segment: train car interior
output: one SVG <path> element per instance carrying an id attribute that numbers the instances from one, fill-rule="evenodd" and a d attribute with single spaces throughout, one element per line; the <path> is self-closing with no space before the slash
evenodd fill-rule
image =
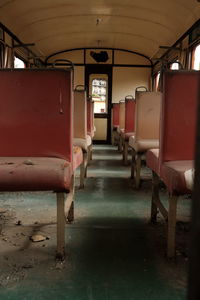
<path id="1" fill-rule="evenodd" d="M 0 0 L 0 235 L 0 300 L 26 300 L 61 299 L 72 300 L 168 300 L 200 300 L 200 196 L 200 0 L 106 0 L 92 0 Z"/>

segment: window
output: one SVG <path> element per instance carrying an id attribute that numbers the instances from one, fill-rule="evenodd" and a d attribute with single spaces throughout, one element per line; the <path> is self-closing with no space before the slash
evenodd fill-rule
<path id="1" fill-rule="evenodd" d="M 192 69 L 196 70 L 200 70 L 200 43 L 194 50 L 192 56 Z"/>
<path id="2" fill-rule="evenodd" d="M 26 66 L 24 61 L 15 56 L 14 59 L 14 68 L 25 68 Z"/>
<path id="3" fill-rule="evenodd" d="M 98 78 L 94 78 L 92 81 L 92 99 L 94 102 L 94 113 L 106 113 L 107 111 L 107 80 L 104 78 L 100 78 L 100 77 Z"/>
<path id="4" fill-rule="evenodd" d="M 154 85 L 154 89 L 155 91 L 159 91 L 159 86 L 160 76 L 160 72 L 158 72 L 155 77 Z"/>
<path id="5" fill-rule="evenodd" d="M 170 67 L 171 70 L 179 70 L 180 68 L 180 66 L 178 62 L 175 62 L 171 64 Z"/>

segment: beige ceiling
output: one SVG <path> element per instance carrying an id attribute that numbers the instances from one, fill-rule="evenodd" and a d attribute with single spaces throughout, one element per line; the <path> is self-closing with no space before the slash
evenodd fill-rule
<path id="1" fill-rule="evenodd" d="M 121 48 L 136 51 L 151 57 L 156 53 L 160 45 L 171 45 L 190 27 L 200 18 L 200 3 L 195 0 L 0 0 L 0 21 L 25 43 L 35 43 L 35 47 L 30 48 L 41 55 L 47 56 L 60 50 L 83 47 L 104 47 Z"/>

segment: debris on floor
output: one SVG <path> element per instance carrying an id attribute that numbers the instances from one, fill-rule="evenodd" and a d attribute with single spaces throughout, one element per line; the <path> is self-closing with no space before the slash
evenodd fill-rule
<path id="1" fill-rule="evenodd" d="M 32 242 L 39 242 L 44 241 L 49 239 L 49 237 L 39 234 L 35 234 L 31 236 L 30 239 Z"/>

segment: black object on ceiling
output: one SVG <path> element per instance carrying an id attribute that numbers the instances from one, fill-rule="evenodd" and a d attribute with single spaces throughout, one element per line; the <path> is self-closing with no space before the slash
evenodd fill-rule
<path id="1" fill-rule="evenodd" d="M 95 61 L 99 63 L 100 62 L 107 62 L 107 61 L 109 58 L 107 51 L 99 51 L 101 52 L 90 51 L 90 55 Z"/>

